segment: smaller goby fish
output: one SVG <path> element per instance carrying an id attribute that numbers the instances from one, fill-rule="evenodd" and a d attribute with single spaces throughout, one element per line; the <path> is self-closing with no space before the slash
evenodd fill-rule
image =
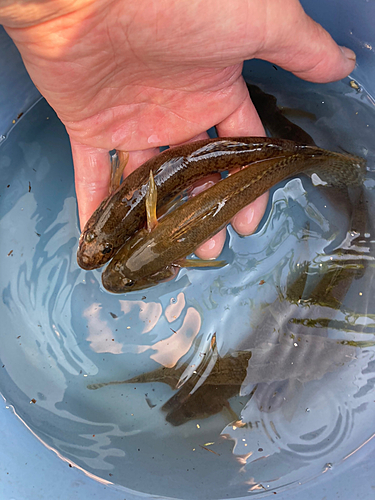
<path id="1" fill-rule="evenodd" d="M 102 283 L 107 290 L 116 293 L 142 289 L 153 285 L 176 274 L 176 268 L 189 265 L 200 266 L 210 266 L 221 265 L 214 261 L 182 260 L 227 224 L 236 213 L 280 181 L 299 173 L 317 173 L 324 184 L 340 186 L 357 185 L 362 181 L 365 160 L 352 156 L 328 151 L 313 147 L 314 153 L 310 155 L 305 153 L 287 156 L 283 158 L 273 158 L 255 163 L 220 181 L 215 185 L 191 199 L 174 211 L 166 215 L 159 224 L 154 215 L 149 217 L 148 228 L 138 231 L 118 252 L 102 274 Z M 149 214 L 155 214 L 155 188 L 151 172 L 147 200 Z"/>
<path id="2" fill-rule="evenodd" d="M 316 145 L 312 137 L 300 127 L 295 124 L 285 117 L 282 111 L 277 105 L 277 100 L 275 96 L 264 92 L 258 87 L 252 84 L 246 83 L 251 99 L 264 126 L 272 136 L 295 141 L 304 144 L 314 146 Z"/>
<path id="3" fill-rule="evenodd" d="M 257 137 L 240 137 L 238 138 L 222 138 L 202 140 L 169 149 L 144 163 L 126 178 L 118 188 L 104 200 L 90 218 L 81 234 L 77 254 L 77 263 L 84 269 L 88 270 L 100 267 L 107 263 L 128 238 L 144 226 L 146 222 L 145 201 L 150 171 L 152 171 L 158 192 L 157 210 L 194 182 L 212 173 L 221 172 L 248 165 L 254 161 L 296 154 L 314 154 L 317 148 L 281 139 Z M 125 156 L 120 159 L 120 174 L 127 160 Z"/>

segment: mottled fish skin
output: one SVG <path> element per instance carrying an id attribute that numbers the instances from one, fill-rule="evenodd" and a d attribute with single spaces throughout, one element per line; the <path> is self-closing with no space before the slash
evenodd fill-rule
<path id="1" fill-rule="evenodd" d="M 77 254 L 77 261 L 80 267 L 87 270 L 98 268 L 107 263 L 126 240 L 146 224 L 145 200 L 150 172 L 152 170 L 158 193 L 158 209 L 169 200 L 198 180 L 212 173 L 225 171 L 238 167 L 242 167 L 259 160 L 296 154 L 313 154 L 316 148 L 281 139 L 258 137 L 233 137 L 202 140 L 169 149 L 144 163 L 126 178 L 117 190 L 104 200 L 90 218 L 81 234 Z"/>
<path id="2" fill-rule="evenodd" d="M 337 185 L 359 185 L 362 181 L 365 160 L 355 157 L 315 148 L 313 154 L 306 154 L 289 155 L 283 158 L 274 158 L 255 163 L 226 178 L 188 201 L 174 211 L 166 215 L 152 231 L 142 230 L 135 234 L 118 252 L 102 274 L 102 283 L 107 290 L 114 293 L 122 293 L 152 286 L 172 273 L 173 264 L 179 266 L 179 261 L 191 253 L 200 245 L 225 226 L 239 210 L 253 201 L 276 184 L 293 175 L 311 172 L 317 173 L 326 183 Z"/>

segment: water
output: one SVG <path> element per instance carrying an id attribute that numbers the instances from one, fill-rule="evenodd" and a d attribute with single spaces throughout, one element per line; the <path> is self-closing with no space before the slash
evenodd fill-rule
<path id="1" fill-rule="evenodd" d="M 70 151 L 65 130 L 45 101 L 41 101 L 19 121 L 0 147 L 0 301 L 1 326 L 0 389 L 5 405 L 12 409 L 37 437 L 69 463 L 86 471 L 99 481 L 127 490 L 127 497 L 141 493 L 180 498 L 234 498 L 278 492 L 321 475 L 329 469 L 342 466 L 345 459 L 373 435 L 375 367 L 374 350 L 375 317 L 373 267 L 373 228 L 371 223 L 355 249 L 351 248 L 349 213 L 333 193 L 313 186 L 308 178 L 292 179 L 276 187 L 257 234 L 241 239 L 230 229 L 223 256 L 231 265 L 219 270 L 182 270 L 176 280 L 141 292 L 118 296 L 107 293 L 100 285 L 100 271 L 85 272 L 77 267 L 75 254 L 79 235 Z M 373 203 L 375 155 L 372 141 L 375 125 L 375 110 L 371 97 L 350 87 L 349 80 L 326 86 L 313 86 L 278 72 L 281 89 L 266 71 L 261 79 L 251 79 L 278 97 L 280 105 L 304 110 L 311 114 L 293 117 L 321 146 L 365 156 L 369 164 L 364 193 L 367 201 Z M 165 383 L 110 385 L 94 391 L 87 385 L 122 380 L 165 366 L 186 364 L 183 380 L 191 380 L 205 353 L 211 352 L 215 338 L 219 356 L 229 356 L 240 349 L 253 352 L 239 395 L 229 399 L 230 407 L 207 418 L 193 418 L 178 427 L 170 424 L 162 407 L 176 392 Z M 364 258 L 353 262 L 342 257 L 349 269 L 358 268 L 348 292 L 345 288 L 339 309 L 332 303 L 312 304 L 297 300 L 293 283 L 308 269 L 305 298 L 313 290 L 317 290 L 334 250 L 343 243 Z M 207 413 L 218 396 L 207 393 Z"/>

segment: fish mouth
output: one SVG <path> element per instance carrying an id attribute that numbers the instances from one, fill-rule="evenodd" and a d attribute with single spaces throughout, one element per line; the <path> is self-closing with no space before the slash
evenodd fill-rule
<path id="1" fill-rule="evenodd" d="M 98 266 L 96 266 L 94 268 L 93 264 L 88 256 L 81 252 L 77 252 L 77 262 L 79 266 L 80 267 L 85 270 L 89 270 L 94 269 Z"/>
<path id="2" fill-rule="evenodd" d="M 79 244 L 77 252 L 77 262 L 80 267 L 85 270 L 91 270 L 96 269 L 101 267 L 105 264 L 113 257 L 114 251 L 112 247 L 110 249 L 104 246 L 98 253 L 97 247 L 93 248 L 89 245 L 83 240 L 78 243 Z"/>

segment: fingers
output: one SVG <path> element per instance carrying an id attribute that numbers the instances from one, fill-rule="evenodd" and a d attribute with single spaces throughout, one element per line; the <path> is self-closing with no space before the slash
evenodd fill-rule
<path id="1" fill-rule="evenodd" d="M 231 222 L 232 226 L 238 234 L 245 236 L 252 234 L 257 228 L 263 216 L 267 206 L 268 198 L 268 193 L 265 193 L 235 215 Z M 197 249 L 194 253 L 200 258 L 206 260 L 217 258 L 221 253 L 225 243 L 226 235 L 226 228 L 224 228 Z"/>
<path id="2" fill-rule="evenodd" d="M 110 179 L 110 158 L 108 150 L 94 148 L 80 144 L 71 139 L 71 143 L 75 174 L 75 183 L 80 224 L 82 229 L 86 222 L 100 203 L 108 194 Z"/>
<path id="3" fill-rule="evenodd" d="M 245 236 L 249 235 L 255 232 L 263 216 L 266 209 L 269 196 L 268 197 L 268 192 L 262 195 L 249 205 L 238 212 L 233 218 L 231 222 L 232 226 L 238 234 Z"/>
<path id="4" fill-rule="evenodd" d="M 205 260 L 214 259 L 218 257 L 222 251 L 225 243 L 226 237 L 226 228 L 224 228 L 216 234 L 211 238 L 203 244 L 198 247 L 194 253 L 200 258 Z"/>
<path id="5" fill-rule="evenodd" d="M 241 76 L 242 84 L 242 90 L 244 94 L 244 99 L 242 103 L 235 111 L 216 126 L 219 137 L 234 136 L 265 136 L 265 132 L 263 126 L 254 106 L 250 99 L 248 90 L 244 81 Z"/>
<path id="6" fill-rule="evenodd" d="M 275 0 L 268 3 L 266 27 L 264 31 L 264 41 L 262 49 L 254 55 L 267 60 L 280 66 L 301 78 L 309 81 L 323 83 L 338 80 L 347 76 L 355 68 L 355 54 L 350 49 L 338 46 L 327 32 L 304 12 L 298 0 L 288 0 L 287 4 L 284 0 Z"/>

